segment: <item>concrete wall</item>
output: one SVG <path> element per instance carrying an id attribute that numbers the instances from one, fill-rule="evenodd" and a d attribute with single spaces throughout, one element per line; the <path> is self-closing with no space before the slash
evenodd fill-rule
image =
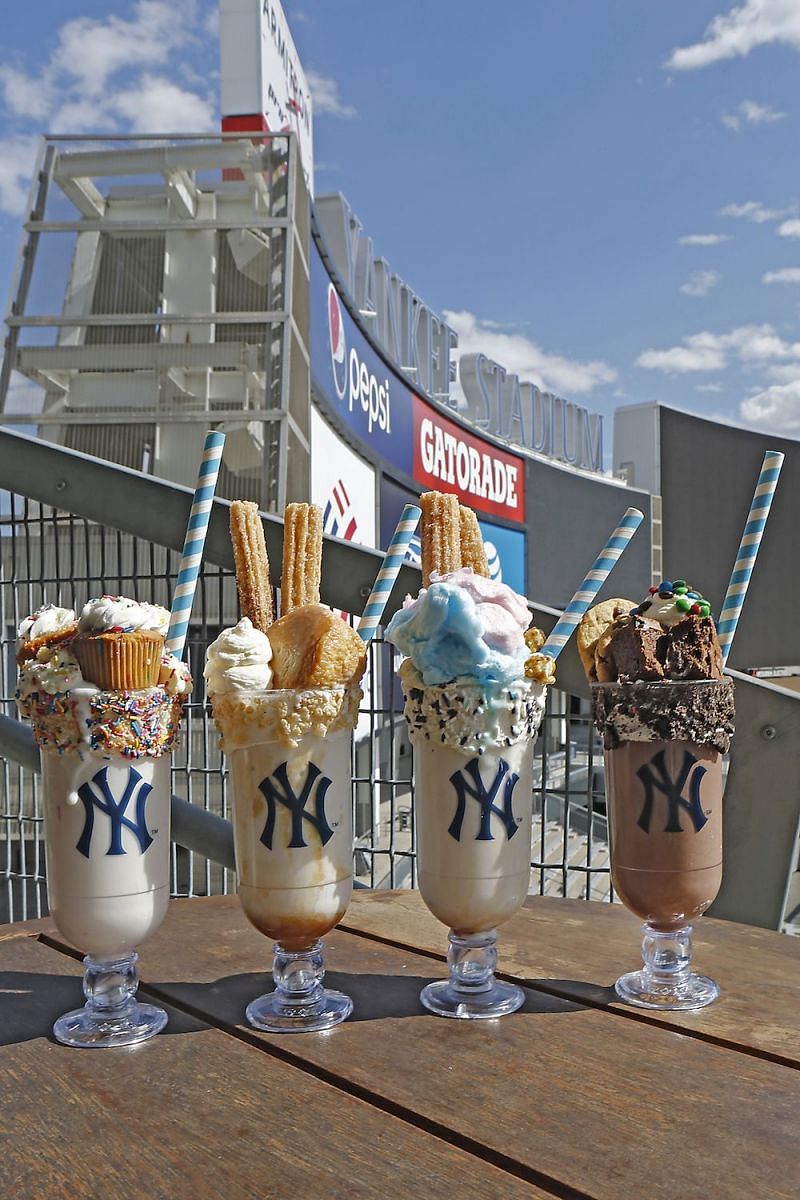
<path id="1" fill-rule="evenodd" d="M 526 466 L 526 506 L 527 512 L 528 594 L 535 602 L 562 609 L 570 599 L 627 507 L 638 507 L 646 516 L 600 593 L 599 598 L 622 596 L 638 603 L 647 592 L 650 581 L 650 532 L 651 498 L 648 493 L 629 488 L 602 477 L 583 475 L 538 459 L 528 458 Z"/>
<path id="2" fill-rule="evenodd" d="M 716 616 L 723 601 L 765 449 L 781 450 L 786 457 L 747 596 L 729 658 L 729 665 L 742 671 L 752 667 L 800 664 L 800 621 L 797 614 L 797 597 L 800 592 L 800 553 L 798 549 L 798 500 L 800 496 L 800 447 L 796 441 L 745 431 L 660 406 L 660 448 L 665 576 L 676 575 L 692 581 L 711 601 Z"/>

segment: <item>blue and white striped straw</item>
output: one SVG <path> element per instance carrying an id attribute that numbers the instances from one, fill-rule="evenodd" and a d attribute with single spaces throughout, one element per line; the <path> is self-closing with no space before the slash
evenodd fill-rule
<path id="1" fill-rule="evenodd" d="M 404 508 L 390 544 L 357 627 L 357 632 L 365 643 L 369 642 L 381 620 L 385 607 L 404 560 L 407 548 L 416 529 L 421 515 L 421 508 L 412 504 L 406 504 Z"/>
<path id="2" fill-rule="evenodd" d="M 618 526 L 609 537 L 603 549 L 572 598 L 539 653 L 556 659 L 586 611 L 594 601 L 600 589 L 643 519 L 643 512 L 630 506 L 625 512 Z"/>
<path id="3" fill-rule="evenodd" d="M 193 603 L 220 465 L 225 436 L 223 432 L 209 431 L 206 436 L 182 554 L 173 599 L 165 650 L 179 658 L 183 657 L 190 616 Z"/>
<path id="4" fill-rule="evenodd" d="M 767 450 L 765 454 L 735 562 L 717 625 L 724 667 L 727 660 L 758 552 L 784 458 L 783 453 Z"/>

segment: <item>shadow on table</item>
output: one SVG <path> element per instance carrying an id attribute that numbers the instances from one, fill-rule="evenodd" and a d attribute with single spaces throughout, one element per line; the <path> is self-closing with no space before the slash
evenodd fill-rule
<path id="1" fill-rule="evenodd" d="M 79 977 L 20 971 L 0 971 L 0 1046 L 15 1044 L 43 1037 L 55 1043 L 51 1028 L 56 1019 L 64 1013 L 82 1006 L 84 998 Z M 169 1009 L 169 1022 L 163 1033 L 174 1034 L 196 1032 L 206 1027 L 202 1022 L 178 1010 Z M 142 993 L 141 998 L 146 1001 L 150 998 Z"/>
<path id="2" fill-rule="evenodd" d="M 582 1001 L 588 1004 L 606 1006 L 619 1000 L 613 985 L 609 986 L 573 979 L 538 978 L 516 980 L 523 986 L 535 989 L 541 989 L 545 992 L 574 1001 L 578 1004 Z"/>
<path id="3" fill-rule="evenodd" d="M 390 976 L 375 974 L 328 971 L 325 976 L 325 986 L 349 995 L 354 1003 L 354 1011 L 348 1022 L 406 1018 L 432 1015 L 420 1004 L 419 993 L 426 984 L 443 976 Z M 270 973 L 251 972 L 222 977 L 210 983 L 153 982 L 148 985 L 152 992 L 165 1001 L 189 1008 L 197 1014 L 206 1014 L 208 1018 L 233 1025 L 245 1023 L 244 1010 L 253 999 L 274 989 Z M 576 1012 L 580 1006 L 559 997 L 526 989 L 526 1000 L 520 1012 L 534 1014 Z"/>

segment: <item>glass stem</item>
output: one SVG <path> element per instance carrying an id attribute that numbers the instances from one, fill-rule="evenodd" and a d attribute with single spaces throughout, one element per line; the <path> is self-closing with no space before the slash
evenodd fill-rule
<path id="1" fill-rule="evenodd" d="M 139 982 L 137 968 L 138 955 L 134 951 L 112 959 L 96 959 L 89 955 L 84 958 L 85 973 L 83 983 L 83 990 L 86 997 L 86 1007 L 100 1017 L 111 1020 L 128 1016 L 135 1008 L 135 997 Z"/>
<path id="2" fill-rule="evenodd" d="M 688 983 L 691 973 L 692 947 L 692 927 L 688 925 L 672 931 L 658 931 L 645 922 L 643 926 L 642 953 L 645 974 L 655 990 L 669 989 L 678 991 Z"/>
<path id="3" fill-rule="evenodd" d="M 481 993 L 490 991 L 496 981 L 494 975 L 497 961 L 496 938 L 496 930 L 490 930 L 476 935 L 459 935 L 451 930 L 449 934 L 449 945 L 447 957 L 451 987 L 466 998 Z"/>
<path id="4" fill-rule="evenodd" d="M 278 943 L 274 943 L 273 976 L 276 991 L 275 1004 L 283 1016 L 308 1015 L 321 1010 L 324 1003 L 324 991 L 322 983 L 325 973 L 321 940 L 316 940 L 311 946 L 300 951 L 289 951 Z"/>

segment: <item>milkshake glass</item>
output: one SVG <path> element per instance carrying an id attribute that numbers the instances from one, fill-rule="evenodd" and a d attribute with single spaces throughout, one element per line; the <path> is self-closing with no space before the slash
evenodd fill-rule
<path id="1" fill-rule="evenodd" d="M 462 1018 L 493 1018 L 515 1011 L 524 1001 L 524 992 L 514 985 L 496 980 L 496 929 L 520 908 L 530 888 L 533 747 L 544 708 L 546 687 L 528 678 L 494 689 L 476 684 L 455 683 L 438 687 L 408 686 L 408 666 L 403 666 L 405 712 L 413 747 L 419 889 L 427 908 L 450 929 L 448 957 L 449 979 L 428 984 L 421 993 L 422 1004 L 439 1015 Z"/>
<path id="2" fill-rule="evenodd" d="M 273 975 L 275 990 L 250 1002 L 245 1013 L 254 1027 L 274 1032 L 299 1032 L 328 1029 L 352 1013 L 352 1001 L 345 994 L 322 987 L 324 972 L 321 937 L 338 923 L 349 905 L 353 878 L 351 732 L 356 719 L 360 694 L 341 686 L 323 689 L 240 691 L 212 696 L 214 716 L 230 766 L 235 849 L 239 897 L 249 922 L 274 942 Z"/>
<path id="3" fill-rule="evenodd" d="M 63 695 L 40 693 L 28 699 L 28 711 L 41 752 L 43 782 L 48 898 L 51 915 L 64 938 L 86 952 L 84 981 L 85 1007 L 63 1015 L 54 1025 L 54 1035 L 64 1044 L 83 1048 L 132 1045 L 156 1034 L 167 1024 L 167 1013 L 155 1006 L 135 1001 L 138 982 L 135 947 L 158 928 L 166 912 L 169 895 L 170 802 L 170 752 L 176 740 L 183 701 L 159 687 L 121 693 L 78 687 Z"/>
<path id="4" fill-rule="evenodd" d="M 643 920 L 643 969 L 623 975 L 615 985 L 617 993 L 631 1004 L 652 1009 L 677 1010 L 701 1008 L 718 998 L 719 988 L 713 980 L 691 972 L 692 924 L 713 902 L 722 880 L 722 754 L 727 750 L 733 729 L 733 684 L 728 680 L 694 680 L 597 684 L 592 687 L 595 722 L 604 734 L 604 755 L 613 884 L 624 904 Z"/>

